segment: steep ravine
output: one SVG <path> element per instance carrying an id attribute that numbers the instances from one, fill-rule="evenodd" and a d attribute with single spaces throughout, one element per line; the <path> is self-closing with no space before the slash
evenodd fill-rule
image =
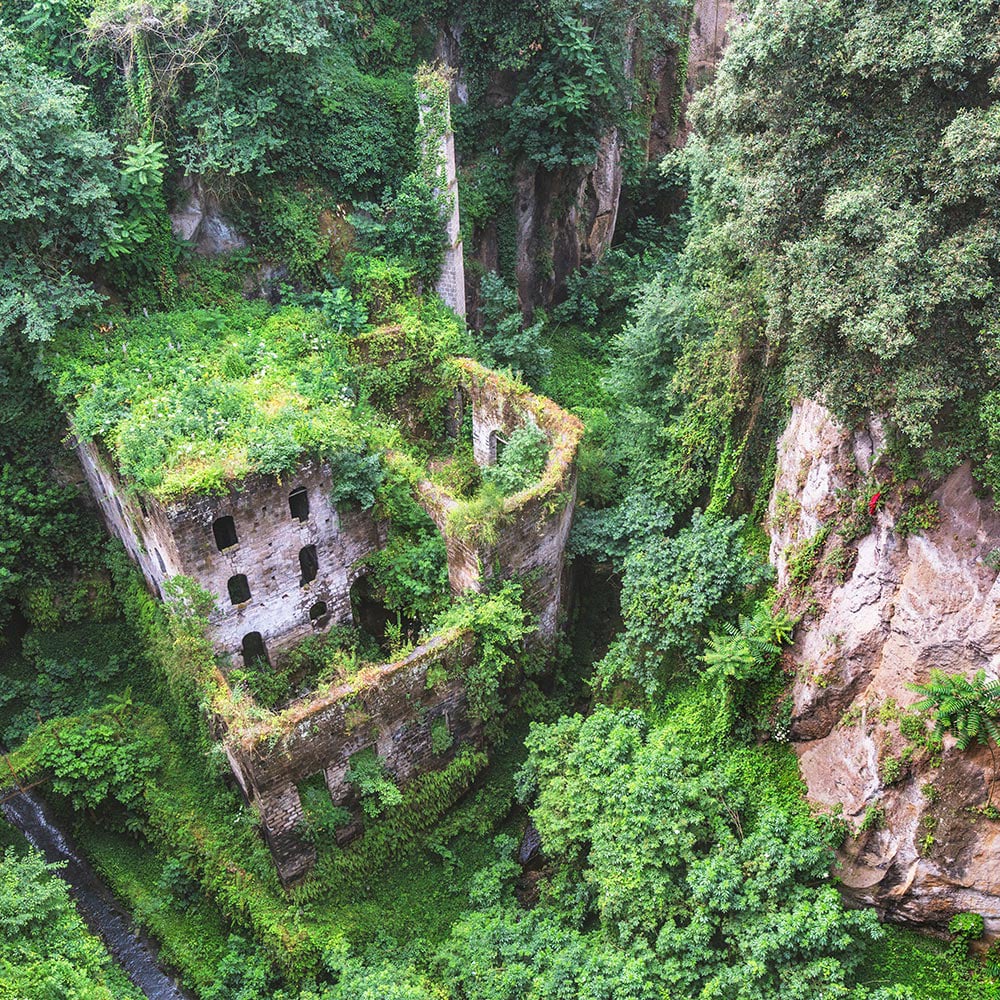
<path id="1" fill-rule="evenodd" d="M 996 764 L 989 749 L 974 746 L 961 753 L 948 735 L 942 748 L 926 745 L 925 724 L 911 707 L 921 697 L 907 685 L 927 683 L 932 667 L 969 676 L 982 669 L 990 679 L 1000 674 L 1000 586 L 990 553 L 1000 550 L 1000 517 L 975 483 L 968 463 L 958 467 L 926 497 L 895 473 L 879 422 L 849 433 L 822 406 L 806 401 L 796 404 L 778 447 L 778 465 L 768 513 L 771 554 L 787 603 L 804 615 L 785 663 L 794 673 L 790 730 L 810 799 L 820 811 L 842 812 L 854 832 L 839 850 L 840 876 L 848 896 L 859 904 L 871 904 L 891 920 L 942 930 L 955 912 L 974 911 L 985 916 L 988 936 L 1000 935 L 1000 825 L 988 799 Z M 924 530 L 905 530 L 915 513 L 928 512 Z M 992 800 L 1000 805 L 1000 787 Z"/>

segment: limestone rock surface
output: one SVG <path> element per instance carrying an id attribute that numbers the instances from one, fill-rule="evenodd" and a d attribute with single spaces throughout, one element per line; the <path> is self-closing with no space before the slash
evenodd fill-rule
<path id="1" fill-rule="evenodd" d="M 178 203 L 170 214 L 172 230 L 176 237 L 193 245 L 199 253 L 209 256 L 223 254 L 246 246 L 246 241 L 222 212 L 218 197 L 202 183 L 201 179 L 195 176 L 185 177 L 181 185 Z"/>
<path id="2" fill-rule="evenodd" d="M 956 912 L 975 911 L 984 915 L 989 936 L 1000 936 L 1000 825 L 989 805 L 1000 805 L 1000 787 L 990 796 L 997 766 L 990 749 L 974 746 L 961 753 L 949 735 L 940 747 L 927 740 L 926 724 L 911 706 L 921 697 L 907 685 L 927 683 L 933 668 L 969 676 L 982 669 L 990 679 L 1000 675 L 1000 584 L 987 556 L 1000 548 L 1000 518 L 977 486 L 968 463 L 958 467 L 919 503 L 937 508 L 940 523 L 921 531 L 906 531 L 904 513 L 915 502 L 915 484 L 896 482 L 879 422 L 848 432 L 817 402 L 797 402 L 779 444 L 776 477 L 769 508 L 770 551 L 786 601 L 804 615 L 785 663 L 794 673 L 790 730 L 810 799 L 818 809 L 842 813 L 853 830 L 839 853 L 841 879 L 847 895 L 859 904 L 873 905 L 888 918 L 941 931 Z M 880 494 L 870 514 L 869 502 Z"/>

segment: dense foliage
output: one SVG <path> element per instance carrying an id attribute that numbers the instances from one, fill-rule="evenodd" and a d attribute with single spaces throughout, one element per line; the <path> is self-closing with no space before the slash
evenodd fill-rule
<path id="1" fill-rule="evenodd" d="M 932 473 L 970 456 L 986 486 L 1000 486 L 998 319 L 998 2 L 755 0 L 691 115 L 691 140 L 658 166 L 648 151 L 665 148 L 683 85 L 691 4 L 685 0 L 546 0 L 514 6 L 490 0 L 268 0 L 9 0 L 0 10 L 0 738 L 19 773 L 37 774 L 100 868 L 201 1000 L 732 1000 L 996 998 L 997 986 L 966 951 L 983 918 L 960 914 L 946 951 L 880 930 L 873 911 L 844 908 L 832 860 L 845 829 L 809 814 L 785 732 L 790 703 L 779 657 L 794 625 L 774 601 L 760 523 L 773 476 L 773 442 L 791 394 L 818 395 L 848 420 L 884 412 L 906 469 L 916 448 Z M 333 804 L 322 774 L 301 783 L 302 834 L 318 851 L 314 876 L 287 891 L 205 725 L 205 703 L 222 689 L 206 627 L 212 601 L 188 579 L 174 578 L 155 602 L 120 553 L 105 557 L 96 521 L 79 504 L 55 396 L 78 434 L 108 450 L 132 486 L 167 500 L 228 485 L 253 472 L 283 475 L 307 454 L 331 465 L 331 500 L 374 509 L 386 542 L 367 564 L 369 595 L 389 616 L 383 646 L 347 627 L 304 642 L 283 664 L 229 669 L 232 699 L 258 721 L 305 682 L 350 683 L 362 668 L 434 628 L 467 631 L 473 648 L 461 672 L 473 718 L 492 740 L 490 755 L 459 741 L 445 716 L 430 731 L 441 768 L 399 785 L 373 747 L 359 749 L 346 766 L 366 832 L 347 849 L 336 842 L 349 814 Z M 486 591 L 451 601 L 446 547 L 496 542 L 511 497 L 543 475 L 549 442 L 530 419 L 499 444 L 497 465 L 476 467 L 467 420 L 453 441 L 444 435 L 459 379 L 448 358 L 464 352 L 516 373 L 585 421 L 571 549 L 578 602 L 563 649 L 539 649 L 526 603 L 537 583 L 482 567 Z M 0 868 L 0 995 L 130 997 L 39 858 L 5 853 Z M 432 293 L 444 247 L 438 150 L 448 82 L 420 65 L 436 50 L 460 55 L 453 107 L 471 302 L 470 332 Z M 919 691 L 939 733 L 995 747 L 997 682 L 935 673 Z M 561 282 L 548 251 L 587 229 L 597 163 L 623 180 L 614 246 Z M 442 534 L 413 497 L 413 481 L 429 476 L 459 497 Z M 517 859 L 528 815 L 542 860 L 526 872 Z M 234 252 L 216 258 L 196 253 L 221 235 Z M 934 512 L 913 506 L 906 530 L 921 531 Z M 443 666 L 428 673 L 431 687 L 456 679 Z M 529 309 L 541 284 L 553 308 Z M 190 245 L 172 235 L 195 219 Z"/>
<path id="2" fill-rule="evenodd" d="M 85 91 L 30 61 L 24 50 L 0 18 L 0 194 L 0 337 L 12 330 L 22 330 L 32 341 L 47 338 L 58 323 L 68 320 L 79 307 L 100 301 L 81 271 L 122 249 L 116 195 L 120 177 L 109 159 L 112 147 L 107 137 L 92 129 L 84 109 Z"/>
<path id="3" fill-rule="evenodd" d="M 995 452 L 995 295 L 1000 252 L 996 187 L 997 104 L 997 3 L 915 1 L 900 8 L 856 2 L 801 5 L 791 1 L 756 5 L 748 26 L 737 35 L 714 83 L 698 100 L 695 138 L 684 154 L 692 175 L 695 225 L 690 248 L 697 281 L 712 312 L 754 313 L 754 321 L 774 346 L 785 345 L 790 384 L 804 394 L 818 393 L 849 419 L 871 411 L 886 412 L 913 444 L 924 445 L 948 420 L 964 419 L 965 449 L 981 434 Z M 994 459 L 986 459 L 986 474 L 995 481 Z"/>
<path id="4" fill-rule="evenodd" d="M 266 305 L 257 304 L 224 314 L 203 310 L 119 320 L 105 328 L 78 327 L 61 335 L 46 357 L 56 395 L 73 407 L 74 428 L 81 437 L 99 439 L 114 456 L 124 476 L 144 490 L 165 499 L 192 492 L 216 490 L 253 472 L 277 474 L 292 469 L 304 452 L 338 462 L 363 461 L 364 424 L 354 416 L 354 395 L 348 380 L 346 344 L 317 311 L 287 310 L 272 313 Z"/>
<path id="5" fill-rule="evenodd" d="M 0 856 L 0 995 L 21 1000 L 46 1000 L 53 997 L 85 997 L 89 1000 L 137 1000 L 142 995 L 128 980 L 123 971 L 112 965 L 100 941 L 89 932 L 71 902 L 65 885 L 39 854 L 32 851 L 20 857 L 9 847 Z"/>

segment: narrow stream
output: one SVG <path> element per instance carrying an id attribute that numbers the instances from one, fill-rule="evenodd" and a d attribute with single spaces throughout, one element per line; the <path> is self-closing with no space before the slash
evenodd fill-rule
<path id="1" fill-rule="evenodd" d="M 154 949 L 144 937 L 138 935 L 130 919 L 87 862 L 81 858 L 53 821 L 44 802 L 30 790 L 10 799 L 1 806 L 4 815 L 49 862 L 66 862 L 59 874 L 68 884 L 79 911 L 89 928 L 102 939 L 109 951 L 135 985 L 151 1000 L 194 1000 L 192 995 L 178 987 L 167 973 L 158 965 Z"/>

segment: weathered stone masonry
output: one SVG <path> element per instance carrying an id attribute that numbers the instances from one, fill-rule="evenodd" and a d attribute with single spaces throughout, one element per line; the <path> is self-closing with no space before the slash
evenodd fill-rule
<path id="1" fill-rule="evenodd" d="M 259 634 L 267 652 L 273 654 L 331 623 L 351 620 L 350 587 L 359 573 L 358 561 L 382 547 L 376 524 L 370 513 L 354 509 L 337 510 L 330 501 L 331 473 L 324 463 L 306 463 L 289 479 L 254 474 L 220 495 L 194 497 L 183 502 L 163 504 L 151 496 L 131 493 L 93 443 L 83 442 L 78 449 L 85 473 L 111 533 L 120 538 L 148 581 L 160 595 L 166 578 L 186 574 L 216 597 L 217 607 L 211 618 L 211 637 L 218 653 L 240 654 L 246 635 Z M 221 547 L 216 529 L 227 530 L 221 520 L 229 517 L 235 543 Z M 234 601 L 241 583 L 249 590 L 249 599 Z M 303 561 L 315 568 L 315 579 L 305 580 Z M 292 513 L 292 496 L 300 518 Z"/>
<path id="2" fill-rule="evenodd" d="M 167 577 L 184 572 L 216 595 L 220 608 L 211 621 L 213 642 L 220 653 L 236 653 L 247 634 L 259 633 L 270 652 L 292 644 L 313 630 L 351 619 L 350 586 L 359 573 L 358 562 L 381 547 L 378 526 L 369 514 L 355 510 L 337 511 L 329 501 L 330 471 L 325 465 L 305 463 L 293 477 L 252 476 L 223 493 L 168 506 L 130 493 L 94 445 L 83 443 L 79 449 L 87 476 L 111 531 L 122 540 L 152 586 L 159 590 Z M 223 741 L 232 769 L 248 799 L 257 806 L 282 881 L 299 880 L 315 864 L 316 848 L 301 837 L 303 814 L 299 786 L 321 774 L 335 804 L 350 809 L 354 819 L 337 834 L 342 843 L 361 833 L 359 803 L 345 776 L 352 755 L 373 748 L 398 783 L 445 764 L 463 743 L 482 744 L 482 724 L 469 713 L 465 687 L 457 675 L 473 661 L 474 637 L 460 631 L 436 635 L 401 660 L 363 670 L 347 683 L 326 687 L 274 713 L 235 698 L 221 672 L 212 698 L 215 734 Z M 477 545 L 447 534 L 447 513 L 458 501 L 430 482 L 422 483 L 417 496 L 446 536 L 451 587 L 454 595 L 479 587 L 492 572 L 526 576 L 528 608 L 539 617 L 538 637 L 544 641 L 555 635 L 561 606 L 564 552 L 575 496 L 575 453 L 583 430 L 579 421 L 547 399 L 536 397 L 511 380 L 466 359 L 459 359 L 462 402 L 471 407 L 475 459 L 483 465 L 496 461 L 497 442 L 530 418 L 545 432 L 551 449 L 540 481 L 505 501 L 503 520 L 494 546 Z M 451 750 L 437 756 L 431 747 L 431 727 L 443 718 L 453 738 Z M 315 579 L 303 582 L 299 553 L 315 545 Z M 243 576 L 251 599 L 233 604 L 230 583 Z M 442 665 L 448 679 L 428 688 L 428 669 Z M 227 534 L 219 519 L 231 517 L 236 539 Z M 326 610 L 320 620 L 309 613 L 320 600 Z M 301 508 L 301 489 L 308 498 L 308 514 Z"/>

